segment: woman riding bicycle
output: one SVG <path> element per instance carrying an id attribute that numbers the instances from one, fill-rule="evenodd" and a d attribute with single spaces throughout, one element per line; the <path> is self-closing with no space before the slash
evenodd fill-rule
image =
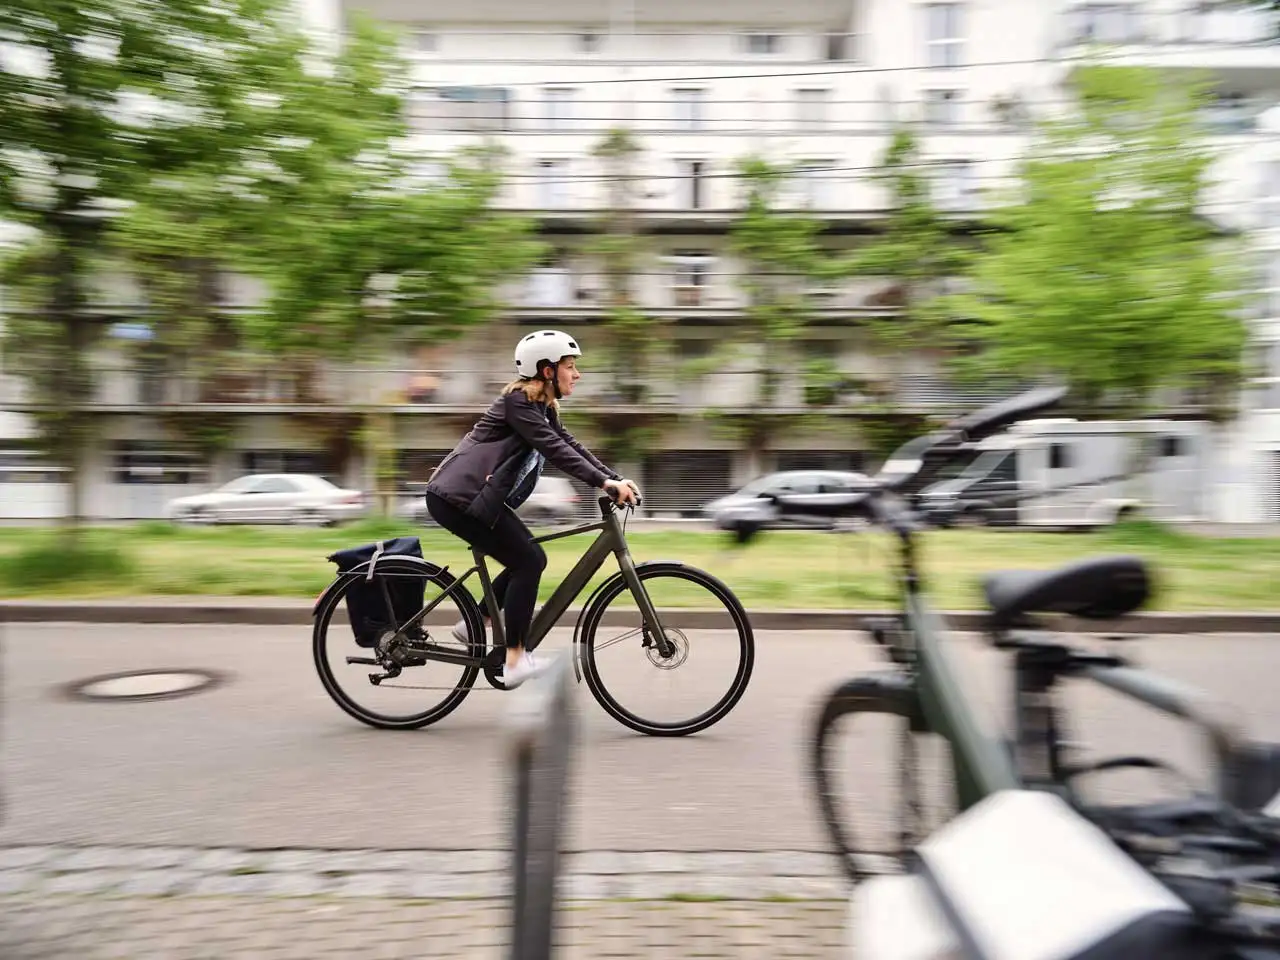
<path id="1" fill-rule="evenodd" d="M 564 428 L 559 419 L 559 399 L 570 395 L 581 376 L 575 362 L 582 352 L 574 339 L 559 330 L 541 330 L 522 337 L 515 349 L 516 380 L 512 381 L 435 471 L 426 489 L 427 512 L 442 526 L 505 567 L 493 582 L 493 593 L 505 616 L 506 658 L 501 682 L 511 689 L 543 669 L 525 646 L 546 559 L 544 550 L 514 511 L 531 495 L 546 460 L 593 489 L 600 489 L 618 502 L 635 504 L 639 493 L 636 485 L 599 461 Z M 454 636 L 464 643 L 469 639 L 464 621 L 453 627 Z M 481 610 L 487 619 L 494 615 L 481 603 Z"/>

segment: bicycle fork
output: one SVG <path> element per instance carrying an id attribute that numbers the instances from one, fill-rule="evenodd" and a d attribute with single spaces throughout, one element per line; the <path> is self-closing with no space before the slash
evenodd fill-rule
<path id="1" fill-rule="evenodd" d="M 657 610 L 643 585 L 629 552 L 623 550 L 616 553 L 623 579 L 640 609 L 643 627 L 643 647 L 656 646 L 659 655 L 667 660 L 676 654 L 675 644 L 668 638 L 660 620 Z"/>

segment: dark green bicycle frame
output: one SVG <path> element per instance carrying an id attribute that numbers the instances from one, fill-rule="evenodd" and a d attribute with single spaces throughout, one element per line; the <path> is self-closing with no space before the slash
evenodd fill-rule
<path id="1" fill-rule="evenodd" d="M 915 681 L 910 716 L 913 732 L 933 733 L 941 736 L 950 744 L 958 807 L 963 811 L 994 792 L 1019 787 L 1019 778 L 1005 746 L 982 730 L 969 697 L 963 689 L 944 642 L 945 627 L 925 600 L 916 564 L 915 547 L 910 530 L 897 533 L 902 549 L 903 628 Z"/>
<path id="2" fill-rule="evenodd" d="M 1028 701 L 1017 693 L 1013 710 L 1013 746 L 983 730 L 972 696 L 964 691 L 945 641 L 946 627 L 926 602 L 915 563 L 914 544 L 908 530 L 897 532 L 901 544 L 902 636 L 896 647 L 908 674 L 905 688 L 901 678 L 867 680 L 847 702 L 846 710 L 897 714 L 910 721 L 913 733 L 935 733 L 950 744 L 958 808 L 965 810 L 998 790 L 1025 788 L 1031 782 L 1045 783 L 1055 780 L 1057 743 L 1052 703 Z M 1085 667 L 1080 675 L 1162 712 L 1191 722 L 1205 734 L 1220 770 L 1219 790 L 1228 796 L 1235 789 L 1232 759 L 1241 748 L 1238 732 L 1221 717 L 1214 702 L 1177 682 L 1146 671 L 1125 667 Z M 1021 752 L 1026 739 L 1037 762 L 1030 762 Z"/>
<path id="3" fill-rule="evenodd" d="M 536 648 L 586 587 L 611 554 L 615 556 L 622 576 L 640 608 L 646 630 L 662 656 L 671 656 L 671 651 L 657 611 L 644 588 L 629 550 L 621 524 L 609 498 L 599 498 L 602 520 L 533 538 L 535 543 L 544 543 L 593 531 L 601 531 L 535 615 L 526 642 L 527 649 Z M 446 597 L 458 590 L 474 573 L 479 575 L 494 634 L 494 647 L 505 647 L 505 636 L 501 616 L 493 615 L 498 608 L 483 552 L 472 549 L 475 564 L 431 602 L 399 628 L 398 635 L 418 624 Z M 424 651 L 434 658 L 463 663 L 475 662 L 475 658 L 467 657 L 447 648 L 428 645 Z"/>

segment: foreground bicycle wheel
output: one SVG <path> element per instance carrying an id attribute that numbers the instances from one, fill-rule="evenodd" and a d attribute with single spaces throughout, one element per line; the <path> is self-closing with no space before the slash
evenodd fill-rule
<path id="1" fill-rule="evenodd" d="M 387 729 L 415 729 L 440 721 L 459 706 L 467 696 L 479 673 L 479 666 L 425 659 L 411 644 L 394 638 L 394 631 L 388 630 L 379 637 L 376 648 L 358 647 L 347 617 L 344 599 L 353 585 L 364 578 L 363 573 L 349 577 L 320 603 L 313 629 L 313 658 L 323 686 L 336 703 L 351 716 L 371 726 Z M 468 590 L 459 589 L 441 602 L 433 611 L 421 642 L 456 655 L 479 657 L 484 653 L 484 624 L 478 607 Z M 430 603 L 456 581 L 452 575 L 431 565 L 390 557 L 378 562 L 373 581 L 386 577 L 390 583 L 412 577 L 424 587 L 424 605 Z M 464 644 L 452 635 L 452 625 L 461 620 L 468 624 L 470 642 Z M 349 656 L 365 663 L 347 663 Z"/>
<path id="2" fill-rule="evenodd" d="M 630 728 L 652 736 L 681 736 L 707 729 L 728 714 L 746 691 L 754 663 L 754 636 L 746 612 L 728 587 L 707 572 L 675 563 L 654 563 L 637 566 L 637 573 L 655 607 L 661 612 L 663 627 L 674 648 L 672 657 L 663 658 L 653 642 L 645 637 L 639 608 L 621 576 L 607 582 L 590 604 L 583 618 L 580 638 L 584 677 L 591 693 L 610 715 Z"/>

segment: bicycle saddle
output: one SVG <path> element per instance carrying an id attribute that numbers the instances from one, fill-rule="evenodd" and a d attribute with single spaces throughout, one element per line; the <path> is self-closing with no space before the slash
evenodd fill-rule
<path id="1" fill-rule="evenodd" d="M 995 572 L 985 578 L 983 584 L 985 598 L 990 610 L 990 626 L 998 628 L 1014 627 L 1022 623 L 1030 613 L 1060 613 L 1083 619 L 1106 620 L 1118 618 L 1139 609 L 1151 595 L 1151 580 L 1146 564 L 1137 556 L 1118 555 L 1091 558 L 1050 570 L 1016 570 Z"/>

